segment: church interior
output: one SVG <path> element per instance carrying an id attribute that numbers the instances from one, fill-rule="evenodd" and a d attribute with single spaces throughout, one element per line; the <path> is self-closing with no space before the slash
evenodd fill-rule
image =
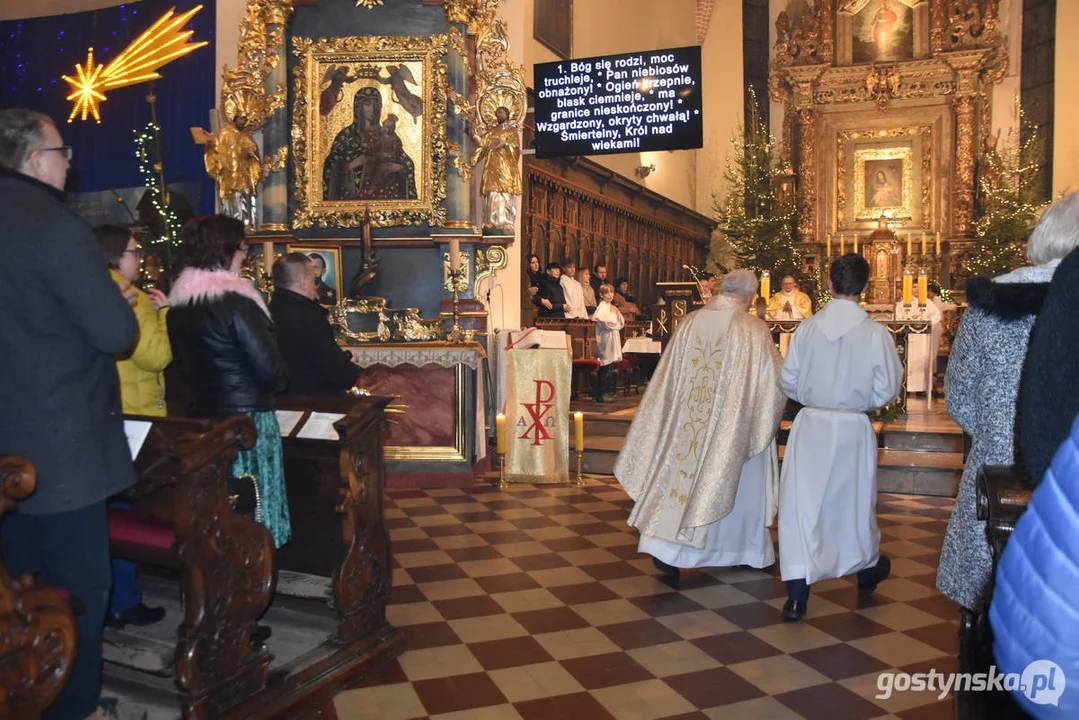
<path id="1" fill-rule="evenodd" d="M 1011 466 L 1012 450 L 988 463 L 949 395 L 962 322 L 976 305 L 976 279 L 1024 271 L 1030 234 L 1047 208 L 1079 190 L 1079 127 L 1065 118 L 1078 82 L 1067 27 L 1079 28 L 1079 2 L 1048 0 L 201 0 L 5 0 L 0 8 L 0 108 L 28 108 L 53 119 L 68 154 L 67 203 L 90 226 L 123 225 L 138 243 L 137 287 L 169 295 L 181 266 L 186 228 L 215 213 L 244 222 L 242 275 L 271 308 L 289 257 L 314 267 L 311 298 L 359 374 L 354 386 L 333 396 L 284 391 L 273 405 L 293 536 L 277 548 L 261 523 L 238 511 L 234 459 L 256 443 L 256 420 L 184 416 L 186 382 L 175 366 L 161 370 L 169 415 L 125 412 L 136 482 L 108 516 L 110 553 L 135 564 L 145 604 L 165 609 L 159 622 L 104 627 L 101 692 L 121 718 L 517 719 L 800 718 L 903 719 L 1061 717 L 1038 712 L 1079 708 L 1079 677 L 1055 707 L 1013 701 L 1008 694 L 892 687 L 891 679 L 979 672 L 993 662 L 988 608 L 969 609 L 942 590 L 937 570 L 960 504 L 968 503 L 993 568 L 1033 490 L 1013 473 L 983 473 L 970 461 Z M 748 268 L 759 283 L 748 309 L 786 358 L 799 329 L 833 301 L 832 266 L 857 255 L 869 268 L 859 305 L 882 329 L 903 370 L 898 393 L 867 414 L 876 440 L 875 525 L 892 574 L 869 596 L 853 574 L 817 581 L 803 622 L 789 622 L 780 564 L 667 571 L 637 546 L 642 534 L 627 522 L 635 503 L 615 474 L 629 431 L 679 329 L 710 304 L 726 274 Z M 40 718 L 75 666 L 79 601 L 39 580 L 13 577 L 0 563 L 0 622 L 24 628 L 0 638 L 0 717 Z M 558 150 L 618 100 L 597 68 L 575 105 L 566 73 L 643 58 L 651 64 L 689 56 L 681 89 L 654 94 L 697 109 L 653 123 L 638 152 L 598 139 L 594 155 Z M 33 491 L 33 467 L 0 432 L 0 523 Z M 780 469 L 802 405 L 788 401 L 773 446 Z M 618 308 L 614 362 L 594 318 L 596 306 Z"/>

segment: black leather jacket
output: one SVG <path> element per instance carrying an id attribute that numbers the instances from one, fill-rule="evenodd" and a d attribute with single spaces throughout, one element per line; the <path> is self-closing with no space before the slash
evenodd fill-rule
<path id="1" fill-rule="evenodd" d="M 187 377 L 187 414 L 192 417 L 219 417 L 237 413 L 274 410 L 274 393 L 284 386 L 287 379 L 286 363 L 277 348 L 272 321 L 253 300 L 234 292 L 227 292 L 215 298 L 172 307 L 167 317 L 168 331 L 174 357 Z"/>

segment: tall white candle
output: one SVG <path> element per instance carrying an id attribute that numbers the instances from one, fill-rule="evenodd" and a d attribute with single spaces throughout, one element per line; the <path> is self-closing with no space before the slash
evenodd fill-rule
<path id="1" fill-rule="evenodd" d="M 450 264 L 451 270 L 455 273 L 459 271 L 461 263 L 460 258 L 460 242 L 458 238 L 451 238 L 450 243 L 449 256 L 450 254 Z"/>

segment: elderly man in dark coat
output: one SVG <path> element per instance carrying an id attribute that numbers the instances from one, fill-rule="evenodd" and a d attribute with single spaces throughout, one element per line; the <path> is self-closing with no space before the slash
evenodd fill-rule
<path id="1" fill-rule="evenodd" d="M 3 246 L 4 260 L 0 265 L 0 316 L 4 317 L 0 343 L 0 452 L 29 458 L 37 470 L 37 488 L 0 527 L 0 551 L 11 575 L 40 574 L 44 583 L 63 588 L 84 607 L 77 621 L 78 641 L 76 657 L 68 683 L 44 717 L 49 718 L 83 718 L 97 714 L 100 689 L 103 629 L 111 583 L 105 499 L 134 483 L 133 464 L 124 431 L 118 377 L 113 355 L 127 351 L 137 338 L 137 319 L 109 272 L 91 230 L 64 202 L 63 190 L 71 154 L 51 119 L 25 109 L 0 110 L 0 214 L 4 219 Z"/>
<path id="2" fill-rule="evenodd" d="M 327 317 L 328 311 L 317 300 L 316 273 L 312 260 L 302 253 L 291 253 L 278 259 L 272 267 L 275 290 L 270 306 L 279 347 L 290 370 L 286 392 L 296 395 L 317 396 L 343 396 L 355 385 L 361 369 L 351 361 L 349 353 L 338 346 Z"/>

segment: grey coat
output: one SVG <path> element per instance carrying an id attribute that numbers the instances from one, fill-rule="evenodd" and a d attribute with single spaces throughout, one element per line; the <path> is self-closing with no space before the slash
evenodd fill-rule
<path id="1" fill-rule="evenodd" d="M 4 223 L 0 241 L 0 454 L 17 454 L 32 461 L 37 473 L 37 490 L 17 507 L 20 513 L 40 515 L 79 510 L 123 490 L 134 482 L 134 471 L 123 425 L 117 370 L 113 355 L 128 350 L 135 342 L 138 329 L 136 318 L 112 278 L 90 228 L 64 204 L 62 193 L 27 176 L 0 167 L 0 215 Z"/>
<path id="2" fill-rule="evenodd" d="M 992 561 L 984 523 L 977 520 L 975 479 L 982 465 L 1011 465 L 1015 459 L 1016 404 L 1022 370 L 1034 321 L 1043 301 L 1056 263 L 1049 266 L 1021 269 L 991 281 L 984 278 L 974 278 L 967 285 L 968 308 L 962 319 L 950 354 L 945 382 L 948 413 L 973 440 L 942 549 L 936 584 L 941 592 L 962 606 L 972 610 L 982 609 L 991 594 Z"/>

